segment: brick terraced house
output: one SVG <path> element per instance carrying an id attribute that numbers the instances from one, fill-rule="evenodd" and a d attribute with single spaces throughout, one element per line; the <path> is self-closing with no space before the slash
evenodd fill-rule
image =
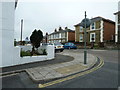
<path id="1" fill-rule="evenodd" d="M 92 18 L 91 21 L 92 22 L 89 28 L 87 28 L 86 32 L 87 30 L 87 37 L 86 41 L 87 39 L 87 44 L 91 44 L 91 42 L 94 42 L 98 44 L 101 43 L 110 41 L 114 41 L 115 31 L 115 22 L 111 20 L 103 18 L 104 17 L 94 17 L 96 18 Z M 78 24 L 73 26 L 75 26 L 75 42 L 84 42 L 84 28 L 81 28 L 83 27 L 79 24 L 81 23 Z"/>
<path id="2" fill-rule="evenodd" d="M 48 42 L 51 43 L 55 43 L 59 42 L 62 43 L 71 42 L 75 42 L 75 31 L 67 28 L 66 26 L 64 30 L 60 27 L 59 26 L 58 32 L 56 28 L 54 31 L 54 32 L 48 35 Z"/>

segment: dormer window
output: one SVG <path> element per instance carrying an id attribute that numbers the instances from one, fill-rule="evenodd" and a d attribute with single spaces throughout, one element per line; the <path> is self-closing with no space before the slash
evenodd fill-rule
<path id="1" fill-rule="evenodd" d="M 95 30 L 95 22 L 91 24 L 91 30 Z"/>

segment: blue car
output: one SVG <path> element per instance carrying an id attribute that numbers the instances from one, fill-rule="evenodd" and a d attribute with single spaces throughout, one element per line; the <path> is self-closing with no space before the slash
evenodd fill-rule
<path id="1" fill-rule="evenodd" d="M 73 43 L 72 43 L 68 42 L 70 43 L 65 43 L 64 48 L 65 49 L 77 49 L 77 46 Z"/>

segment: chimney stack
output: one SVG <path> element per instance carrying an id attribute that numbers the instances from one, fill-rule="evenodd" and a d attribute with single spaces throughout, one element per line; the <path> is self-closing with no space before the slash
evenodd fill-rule
<path id="1" fill-rule="evenodd" d="M 62 27 L 59 27 L 59 31 L 62 30 Z"/>
<path id="2" fill-rule="evenodd" d="M 65 30 L 68 30 L 68 27 L 65 27 Z"/>
<path id="3" fill-rule="evenodd" d="M 55 29 L 54 32 L 57 32 L 57 29 Z"/>
<path id="4" fill-rule="evenodd" d="M 48 32 L 46 32 L 46 37 L 48 34 Z"/>

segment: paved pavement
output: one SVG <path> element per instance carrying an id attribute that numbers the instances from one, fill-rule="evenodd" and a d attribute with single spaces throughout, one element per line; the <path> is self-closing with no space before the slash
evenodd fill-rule
<path id="1" fill-rule="evenodd" d="M 63 55 L 59 54 L 56 54 L 54 59 L 50 60 L 37 62 L 26 64 L 25 64 L 14 66 L 2 68 L 2 73 L 14 71 L 19 70 L 23 70 L 24 69 L 36 67 L 41 66 L 45 66 L 51 64 L 51 65 L 54 64 L 66 62 L 72 61 L 74 58 L 70 56 Z"/>
<path id="2" fill-rule="evenodd" d="M 56 64 L 51 64 L 43 66 L 34 67 L 32 68 L 26 69 L 26 71 L 31 78 L 33 80 L 37 82 L 42 81 L 50 80 L 59 78 L 67 76 L 78 72 L 86 70 L 90 68 L 97 62 L 97 58 L 91 54 L 88 54 L 87 57 L 87 61 L 88 61 L 86 65 L 84 65 L 84 55 L 82 52 L 81 54 L 77 52 L 75 53 L 74 51 L 74 53 L 67 50 L 63 51 L 65 52 L 60 53 L 60 55 L 64 55 L 74 57 L 74 60 L 67 62 Z"/>

